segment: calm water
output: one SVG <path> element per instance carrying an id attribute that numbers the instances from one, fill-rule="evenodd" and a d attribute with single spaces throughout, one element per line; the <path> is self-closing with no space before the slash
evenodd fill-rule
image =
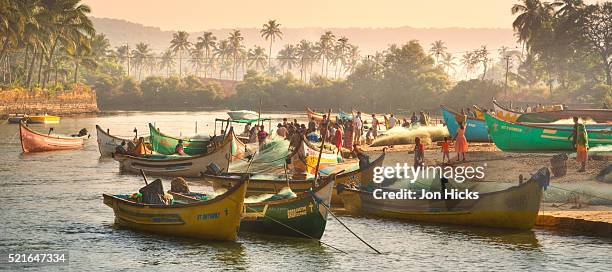
<path id="1" fill-rule="evenodd" d="M 196 269 L 193 271 L 222 270 L 280 271 L 289 269 L 299 271 L 340 270 L 489 270 L 559 270 L 610 271 L 612 267 L 612 244 L 610 240 L 580 236 L 566 236 L 560 233 L 538 230 L 519 233 L 414 224 L 388 220 L 341 217 L 344 222 L 384 254 L 378 256 L 354 238 L 331 218 L 322 240 L 349 253 L 340 253 L 315 241 L 252 235 L 242 236 L 235 242 L 215 243 L 157 236 L 115 228 L 113 211 L 102 203 L 102 192 L 115 193 L 135 192 L 144 184 L 139 176 L 119 175 L 117 163 L 111 159 L 100 159 L 95 140 L 95 124 L 110 129 L 113 134 L 130 136 L 134 127 L 148 135 L 147 122 L 154 122 L 165 132 L 173 134 L 193 134 L 198 120 L 199 132 L 212 132 L 214 117 L 226 118 L 223 112 L 145 113 L 137 112 L 82 118 L 64 118 L 60 124 L 53 125 L 56 132 L 74 133 L 85 126 L 93 135 L 83 150 L 21 155 L 17 125 L 0 124 L 0 178 L 1 198 L 0 251 L 8 252 L 28 250 L 70 250 L 70 262 L 68 267 L 45 267 L 43 271 L 58 270 L 122 270 L 126 271 Z M 49 126 L 32 126 L 40 131 L 47 130 Z M 209 188 L 194 185 L 192 190 L 206 190 Z"/>

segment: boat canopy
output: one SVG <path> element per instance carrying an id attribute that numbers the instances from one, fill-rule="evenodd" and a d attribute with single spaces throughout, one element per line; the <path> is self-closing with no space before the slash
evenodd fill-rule
<path id="1" fill-rule="evenodd" d="M 270 118 L 249 119 L 222 119 L 218 118 L 214 120 L 217 122 L 227 122 L 244 124 L 248 123 L 249 124 L 260 121 L 269 121 L 272 119 Z"/>

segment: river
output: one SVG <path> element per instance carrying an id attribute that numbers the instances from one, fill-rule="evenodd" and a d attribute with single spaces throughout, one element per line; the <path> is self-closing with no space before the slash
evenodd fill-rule
<path id="1" fill-rule="evenodd" d="M 539 229 L 522 232 L 513 232 L 409 223 L 391 220 L 339 217 L 351 228 L 384 254 L 378 255 L 357 240 L 337 222 L 330 218 L 322 241 L 347 252 L 347 255 L 314 241 L 248 234 L 239 236 L 236 242 L 205 242 L 179 238 L 165 237 L 117 228 L 114 224 L 113 210 L 102 203 L 102 193 L 134 193 L 144 184 L 140 176 L 120 174 L 115 160 L 100 158 L 95 139 L 95 124 L 110 129 L 112 134 L 130 136 L 135 126 L 141 134 L 148 134 L 147 122 L 154 122 L 168 134 L 193 134 L 197 120 L 199 133 L 212 132 L 215 117 L 225 118 L 224 112 L 118 112 L 93 117 L 63 118 L 59 125 L 31 125 L 36 130 L 45 131 L 52 126 L 57 133 L 74 133 L 85 127 L 93 135 L 82 150 L 26 154 L 21 153 L 17 125 L 0 124 L 0 177 L 1 197 L 0 252 L 9 253 L 33 250 L 69 250 L 69 266 L 46 266 L 43 271 L 121 270 L 125 271 L 158 270 L 164 271 L 189 270 L 199 271 L 218 270 L 280 271 L 361 270 L 365 271 L 397 269 L 401 271 L 438 270 L 555 270 L 610 271 L 612 267 L 612 242 L 608 239 L 579 236 Z M 18 266 L 0 263 L 0 269 L 16 270 Z M 193 185 L 192 190 L 209 190 L 203 186 Z M 30 267 L 37 271 L 41 267 Z"/>

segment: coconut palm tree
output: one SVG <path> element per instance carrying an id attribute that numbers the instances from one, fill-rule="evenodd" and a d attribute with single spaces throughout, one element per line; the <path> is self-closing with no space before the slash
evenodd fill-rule
<path id="1" fill-rule="evenodd" d="M 230 55 L 230 47 L 229 42 L 226 38 L 225 40 L 221 40 L 214 49 L 213 52 L 216 63 L 216 66 L 218 66 L 219 74 L 219 78 L 222 78 L 222 73 L 227 70 L 226 67 L 228 62 L 226 60 Z M 225 69 L 220 69 L 223 67 Z"/>
<path id="2" fill-rule="evenodd" d="M 475 63 L 474 53 L 470 51 L 471 52 L 466 52 L 462 57 L 460 62 L 464 67 L 466 71 L 466 80 L 474 67 L 476 62 Z"/>
<path id="3" fill-rule="evenodd" d="M 253 67 L 254 66 L 256 71 L 258 71 L 260 67 L 263 69 L 265 68 L 265 65 L 268 61 L 268 57 L 265 53 L 265 49 L 259 46 L 255 46 L 254 48 L 248 50 L 248 63 L 249 67 Z"/>
<path id="4" fill-rule="evenodd" d="M 306 40 L 301 40 L 296 47 L 297 47 L 297 55 L 300 60 L 300 78 L 305 81 L 307 80 L 308 76 L 309 69 L 311 69 L 316 57 L 317 52 L 313 44 Z"/>
<path id="5" fill-rule="evenodd" d="M 170 69 L 175 65 L 174 53 L 171 49 L 167 49 L 162 55 L 160 59 L 160 69 L 166 69 L 166 77 L 169 77 L 170 73 Z"/>
<path id="6" fill-rule="evenodd" d="M 346 55 L 345 70 L 346 73 L 351 74 L 355 71 L 356 68 L 359 63 L 360 57 L 359 47 L 355 45 L 350 45 L 350 47 Z"/>
<path id="7" fill-rule="evenodd" d="M 288 44 L 283 47 L 284 48 L 279 51 L 277 59 L 278 59 L 280 67 L 286 71 L 284 73 L 290 72 L 297 64 L 298 62 L 298 52 L 297 48 L 293 45 Z"/>
<path id="8" fill-rule="evenodd" d="M 435 56 L 436 64 L 438 64 L 439 57 L 440 55 L 444 55 L 446 52 L 447 48 L 445 44 L 442 40 L 438 40 L 431 44 L 431 47 L 429 51 L 431 54 Z"/>
<path id="9" fill-rule="evenodd" d="M 328 69 L 329 59 L 332 55 L 333 50 L 334 46 L 335 36 L 331 31 L 326 31 L 320 38 L 318 44 L 317 42 L 318 54 L 321 57 L 322 61 L 321 73 L 323 74 L 323 69 L 325 66 L 325 75 L 326 77 L 328 73 Z"/>
<path id="10" fill-rule="evenodd" d="M 138 69 L 138 79 L 140 82 L 142 75 L 142 71 L 145 66 L 146 66 L 148 59 L 153 57 L 153 55 L 150 48 L 148 44 L 141 42 L 137 44 L 136 43 L 136 48 L 132 50 L 133 62 L 135 68 Z"/>
<path id="11" fill-rule="evenodd" d="M 339 39 L 338 40 L 334 47 L 334 57 L 333 61 L 335 66 L 335 77 L 339 77 L 338 73 L 340 72 L 341 73 L 343 69 L 343 66 L 346 61 L 346 57 L 345 52 L 349 50 L 351 46 L 350 45 L 347 38 L 343 36 Z M 340 71 L 338 71 L 338 64 L 340 64 Z"/>
<path id="12" fill-rule="evenodd" d="M 538 0 L 522 0 L 522 4 L 514 4 L 511 10 L 512 15 L 517 15 L 512 25 L 517 34 L 519 41 L 523 43 L 524 47 L 529 50 L 530 48 L 530 42 L 532 39 L 540 29 L 542 25 L 549 17 L 551 9 L 551 6 L 545 5 Z"/>
<path id="13" fill-rule="evenodd" d="M 127 75 L 129 78 L 130 72 L 129 61 L 130 55 L 129 46 L 127 45 L 122 45 L 116 48 L 116 50 L 115 55 L 117 59 L 117 61 L 121 64 L 126 64 L 127 66 Z"/>
<path id="14" fill-rule="evenodd" d="M 265 24 L 264 24 L 262 29 L 260 31 L 261 36 L 266 40 L 270 40 L 269 52 L 268 56 L 271 56 L 272 56 L 272 47 L 274 42 L 277 38 L 282 40 L 282 36 L 283 34 L 281 30 L 280 29 L 280 25 L 282 24 L 277 23 L 276 20 L 270 20 Z M 271 66 L 271 57 L 269 57 L 268 70 Z"/>
<path id="15" fill-rule="evenodd" d="M 456 66 L 455 61 L 455 57 L 450 53 L 445 53 L 442 59 L 442 61 L 441 63 L 445 70 L 448 75 L 451 69 L 454 72 L 456 72 L 455 67 Z"/>
<path id="16" fill-rule="evenodd" d="M 79 32 L 72 32 L 71 42 L 67 44 L 68 46 L 62 49 L 72 58 L 74 65 L 74 83 L 78 83 L 78 79 L 79 69 L 80 65 L 82 64 L 88 67 L 93 68 L 97 66 L 93 52 L 90 39 Z"/>
<path id="17" fill-rule="evenodd" d="M 179 78 L 183 77 L 182 76 L 182 52 L 186 50 L 190 50 L 191 44 L 188 40 L 189 35 L 187 32 L 183 31 L 179 31 L 173 34 L 173 38 L 170 42 L 170 49 L 171 49 L 176 53 L 178 53 L 179 65 Z"/>
<path id="18" fill-rule="evenodd" d="M 204 54 L 203 45 L 199 43 L 196 43 L 194 47 L 190 50 L 190 61 L 195 71 L 195 76 L 199 76 L 199 72 L 201 67 L 204 63 Z"/>
<path id="19" fill-rule="evenodd" d="M 229 35 L 228 39 L 229 43 L 229 47 L 231 55 L 233 58 L 233 69 L 232 71 L 234 80 L 237 80 L 237 74 L 238 60 L 240 57 L 242 52 L 244 52 L 244 46 L 242 43 L 244 39 L 242 35 L 240 30 L 235 29 Z"/>
<path id="20" fill-rule="evenodd" d="M 197 38 L 199 46 L 200 45 L 201 45 L 205 52 L 205 66 L 204 77 L 207 77 L 207 71 L 210 66 L 211 66 L 212 62 L 211 58 L 210 60 L 211 55 L 211 51 L 215 48 L 217 39 L 213 34 L 212 32 L 204 32 L 203 35 Z"/>

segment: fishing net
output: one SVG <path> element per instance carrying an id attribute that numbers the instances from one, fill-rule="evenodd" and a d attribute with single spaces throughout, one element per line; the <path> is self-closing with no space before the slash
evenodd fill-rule
<path id="1" fill-rule="evenodd" d="M 297 195 L 288 187 L 284 187 L 276 194 L 268 194 L 256 195 L 245 198 L 245 203 L 256 203 L 268 201 L 273 201 L 277 200 L 288 199 L 297 197 Z"/>
<path id="2" fill-rule="evenodd" d="M 413 144 L 416 137 L 421 138 L 421 143 L 426 144 L 436 141 L 441 141 L 445 136 L 449 136 L 448 129 L 440 125 L 435 126 L 419 126 L 407 128 L 405 127 L 395 127 L 385 132 L 385 134 L 375 139 L 372 144 L 373 147 L 380 146 L 396 145 L 409 144 Z"/>
<path id="3" fill-rule="evenodd" d="M 285 159 L 289 154 L 288 147 L 289 149 L 289 141 L 277 136 L 271 136 L 265 144 L 259 147 L 259 149 L 253 157 L 251 162 L 246 158 L 235 161 L 230 164 L 229 172 L 238 172 L 243 173 L 248 171 L 250 173 L 277 173 L 284 172 Z"/>

